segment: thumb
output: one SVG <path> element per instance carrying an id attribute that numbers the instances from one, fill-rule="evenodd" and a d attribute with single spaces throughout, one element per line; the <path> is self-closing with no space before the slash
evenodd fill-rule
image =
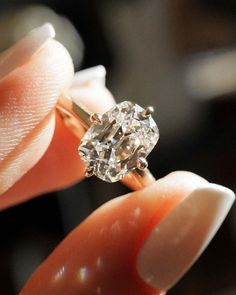
<path id="1" fill-rule="evenodd" d="M 60 93 L 69 86 L 72 80 L 73 72 L 73 66 L 69 55 L 63 46 L 54 40 L 52 40 L 55 34 L 53 27 L 49 24 L 46 24 L 28 33 L 29 34 L 0 56 L 0 165 L 0 195 L 7 190 L 20 178 L 36 164 L 45 152 L 51 140 L 54 130 L 54 114 L 52 110 Z"/>
<path id="2" fill-rule="evenodd" d="M 42 295 L 61 295 L 68 294 L 95 295 L 99 294 L 108 295 L 149 295 L 160 294 L 173 286 L 180 277 L 185 273 L 206 247 L 216 232 L 226 216 L 234 200 L 234 193 L 228 189 L 218 185 L 210 184 L 205 180 L 193 174 L 185 172 L 175 172 L 160 180 L 153 185 L 119 198 L 112 200 L 97 210 L 89 217 L 64 240 L 35 272 L 26 284 L 20 295 L 29 295 L 33 294 Z"/>

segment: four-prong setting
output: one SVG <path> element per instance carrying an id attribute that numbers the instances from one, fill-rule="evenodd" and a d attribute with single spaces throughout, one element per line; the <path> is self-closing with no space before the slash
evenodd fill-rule
<path id="1" fill-rule="evenodd" d="M 94 174 L 94 168 L 92 167 L 87 167 L 85 170 L 85 177 L 89 178 L 93 176 Z"/>
<path id="2" fill-rule="evenodd" d="M 143 117 L 147 117 L 152 115 L 154 112 L 154 108 L 151 106 L 146 107 L 144 110 L 143 110 L 141 114 Z"/>
<path id="3" fill-rule="evenodd" d="M 142 171 L 146 170 L 148 166 L 148 163 L 146 159 L 147 158 L 141 157 L 139 158 L 138 159 L 137 164 L 137 168 Z"/>
<path id="4" fill-rule="evenodd" d="M 90 122 L 94 124 L 101 125 L 102 123 L 102 115 L 97 113 L 94 113 L 90 115 Z"/>
<path id="5" fill-rule="evenodd" d="M 105 181 L 110 182 L 115 182 L 120 180 L 126 175 L 134 169 L 138 169 L 142 171 L 146 170 L 148 165 L 146 158 L 157 142 L 159 137 L 159 130 L 151 115 L 154 112 L 153 107 L 148 107 L 145 109 L 132 102 L 125 101 L 118 104 L 110 110 L 102 115 L 96 114 L 91 114 L 90 119 L 92 125 L 85 134 L 81 141 L 79 148 L 79 153 L 86 166 L 86 176 L 89 177 L 95 175 Z"/>

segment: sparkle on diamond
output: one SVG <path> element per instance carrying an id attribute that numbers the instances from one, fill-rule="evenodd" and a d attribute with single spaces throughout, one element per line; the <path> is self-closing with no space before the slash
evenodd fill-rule
<path id="1" fill-rule="evenodd" d="M 93 168 L 96 176 L 108 182 L 114 182 L 119 180 L 125 175 L 137 167 L 138 158 L 140 152 L 146 157 L 151 151 L 157 142 L 159 137 L 159 132 L 156 124 L 151 116 L 144 117 L 141 113 L 145 110 L 138 105 L 129 101 L 125 101 L 119 104 L 118 104 L 102 116 L 102 124 L 98 125 L 94 124 L 90 127 L 84 136 L 79 147 L 79 153 L 88 168 Z"/>

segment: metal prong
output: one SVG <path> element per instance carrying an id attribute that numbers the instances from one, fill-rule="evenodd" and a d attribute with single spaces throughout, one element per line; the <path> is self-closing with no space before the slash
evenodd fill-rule
<path id="1" fill-rule="evenodd" d="M 138 157 L 143 158 L 147 157 L 146 156 L 146 154 L 145 147 L 141 145 L 141 146 L 138 147 L 136 151 L 136 152 L 138 156 Z"/>
<path id="2" fill-rule="evenodd" d="M 144 110 L 141 114 L 143 117 L 147 117 L 153 114 L 154 112 L 154 108 L 151 106 L 149 106 L 144 109 Z"/>
<path id="3" fill-rule="evenodd" d="M 101 115 L 97 113 L 93 113 L 92 115 L 91 113 L 90 119 L 91 123 L 92 123 L 100 125 L 102 122 L 102 115 Z"/>
<path id="4" fill-rule="evenodd" d="M 141 157 L 138 159 L 137 168 L 141 170 L 145 170 L 148 166 L 148 163 L 146 159 L 142 157 Z"/>
<path id="5" fill-rule="evenodd" d="M 94 169 L 92 168 L 87 168 L 85 172 L 85 177 L 89 178 L 90 177 L 94 175 Z"/>

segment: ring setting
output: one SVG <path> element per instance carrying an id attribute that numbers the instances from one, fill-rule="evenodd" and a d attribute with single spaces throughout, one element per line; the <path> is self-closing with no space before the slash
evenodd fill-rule
<path id="1" fill-rule="evenodd" d="M 86 166 L 86 177 L 94 175 L 106 182 L 115 182 L 120 180 L 134 169 L 145 170 L 148 165 L 146 158 L 156 144 L 159 138 L 159 130 L 152 116 L 154 110 L 152 107 L 142 108 L 137 104 L 129 101 L 125 101 L 118 104 L 102 115 L 94 113 L 90 115 L 91 126 L 84 135 L 79 146 L 79 154 Z"/>
<path id="2" fill-rule="evenodd" d="M 59 99 L 56 106 L 57 111 L 67 127 L 79 138 L 80 142 L 78 150 L 79 155 L 85 164 L 85 176 L 89 177 L 95 175 L 104 181 L 112 183 L 121 180 L 121 182 L 133 190 L 138 190 L 155 182 L 155 179 L 148 169 L 148 164 L 146 158 L 155 146 L 159 138 L 159 130 L 152 116 L 154 111 L 153 107 L 149 107 L 143 108 L 134 102 L 126 101 L 119 103 L 103 114 L 91 113 L 81 101 L 75 98 L 63 94 Z"/>

